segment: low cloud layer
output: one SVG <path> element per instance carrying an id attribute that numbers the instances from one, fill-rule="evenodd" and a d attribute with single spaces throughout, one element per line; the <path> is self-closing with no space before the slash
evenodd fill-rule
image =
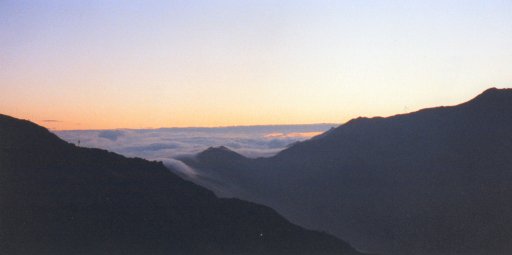
<path id="1" fill-rule="evenodd" d="M 66 131 L 54 131 L 57 135 L 65 140 L 77 144 L 80 140 L 80 146 L 102 148 L 132 157 L 140 157 L 148 159 L 165 161 L 183 155 L 192 155 L 200 152 L 211 146 L 225 146 L 247 157 L 265 157 L 274 155 L 294 142 L 304 140 L 327 130 L 336 125 L 332 124 L 316 124 L 314 125 L 296 125 L 262 126 L 227 127 L 217 128 L 170 128 L 135 130 L 130 129 L 114 130 L 88 130 Z M 177 163 L 173 161 L 173 166 Z"/>

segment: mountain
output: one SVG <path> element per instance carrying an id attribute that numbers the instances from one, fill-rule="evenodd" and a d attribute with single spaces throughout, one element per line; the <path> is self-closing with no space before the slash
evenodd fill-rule
<path id="1" fill-rule="evenodd" d="M 206 187 L 215 186 L 218 194 L 236 197 L 268 205 L 292 221 L 308 228 L 319 229 L 333 233 L 361 250 L 386 254 L 512 254 L 512 89 L 498 89 L 492 88 L 466 103 L 449 107 L 437 107 L 385 118 L 357 118 L 314 138 L 294 145 L 271 158 L 243 159 L 224 150 L 206 151 L 196 157 L 182 158 L 183 162 L 194 168 L 199 175 L 191 179 Z M 223 160 L 216 160 L 203 155 L 215 155 Z"/>
<path id="2" fill-rule="evenodd" d="M 304 229 L 287 221 L 271 208 L 235 199 L 218 198 L 210 191 L 175 175 L 160 162 L 152 162 L 136 158 L 128 158 L 103 150 L 78 147 L 63 141 L 47 130 L 28 121 L 0 115 L 0 243 L 0 253 L 9 255 L 46 254 L 72 255 L 77 254 L 283 254 L 360 254 L 347 244 L 328 234 Z"/>

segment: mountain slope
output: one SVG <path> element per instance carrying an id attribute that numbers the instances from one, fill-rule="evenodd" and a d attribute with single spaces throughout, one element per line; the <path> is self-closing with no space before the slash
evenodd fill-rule
<path id="1" fill-rule="evenodd" d="M 0 115 L 0 205 L 0 254 L 7 254 L 170 254 L 359 254 L 345 243 L 327 234 L 306 230 L 287 221 L 270 208 L 235 199 L 219 199 L 211 192 L 173 174 L 159 162 L 152 162 L 135 158 L 128 158 L 102 150 L 81 148 L 63 141 L 43 128 L 27 121 Z"/>
<path id="2" fill-rule="evenodd" d="M 426 109 L 417 112 L 385 118 L 358 118 L 315 138 L 295 145 L 268 159 L 223 160 L 223 164 L 212 164 L 200 157 L 183 159 L 185 163 L 195 168 L 200 175 L 216 176 L 215 183 L 223 183 L 226 188 L 232 187 L 236 182 L 238 190 L 224 190 L 223 193 L 269 205 L 294 222 L 310 228 L 326 230 L 348 241 L 360 249 L 387 254 L 508 254 L 512 252 L 512 132 L 512 89 L 490 89 L 468 102 L 457 106 Z"/>

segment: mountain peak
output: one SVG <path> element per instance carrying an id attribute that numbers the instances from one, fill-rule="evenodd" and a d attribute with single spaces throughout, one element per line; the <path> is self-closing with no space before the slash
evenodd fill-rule
<path id="1" fill-rule="evenodd" d="M 57 136 L 50 132 L 45 128 L 37 125 L 27 120 L 19 119 L 5 115 L 0 114 L 0 149 L 10 149 L 17 148 L 25 151 L 40 148 L 52 148 L 58 146 L 65 146 L 67 143 L 59 139 Z"/>
<path id="2" fill-rule="evenodd" d="M 245 157 L 238 153 L 232 150 L 225 146 L 219 146 L 217 147 L 210 147 L 205 150 L 197 155 L 199 158 L 204 159 L 208 158 L 211 159 L 223 160 L 230 159 L 228 160 L 239 159 L 245 159 Z"/>
<path id="3" fill-rule="evenodd" d="M 508 88 L 504 89 L 500 89 L 493 87 L 486 90 L 467 103 L 472 104 L 483 104 L 491 106 L 499 106 L 508 105 L 512 104 L 512 89 Z"/>
<path id="4" fill-rule="evenodd" d="M 512 94 L 512 89 L 509 88 L 499 89 L 495 87 L 490 87 L 492 88 L 487 89 L 479 95 L 476 97 L 491 97 L 502 96 L 506 94 L 508 94 L 510 97 Z"/>

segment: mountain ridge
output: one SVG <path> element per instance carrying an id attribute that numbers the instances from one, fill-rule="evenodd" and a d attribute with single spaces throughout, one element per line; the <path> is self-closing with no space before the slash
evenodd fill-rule
<path id="1" fill-rule="evenodd" d="M 231 183 L 243 184 L 236 187 L 242 191 L 231 195 L 268 205 L 276 209 L 291 221 L 310 228 L 326 230 L 350 242 L 360 249 L 386 254 L 506 254 L 512 250 L 508 241 L 512 234 L 507 227 L 512 227 L 512 217 L 505 216 L 512 211 L 512 205 L 506 197 L 512 196 L 508 183 L 512 182 L 512 90 L 491 88 L 467 102 L 452 106 L 427 108 L 415 112 L 383 118 L 356 118 L 319 137 L 301 142 L 282 151 L 273 157 L 240 163 L 228 162 L 213 167 L 200 160 L 185 162 L 200 172 L 219 175 L 216 181 L 223 183 L 229 188 Z"/>
<path id="2" fill-rule="evenodd" d="M 328 254 L 360 254 L 347 244 L 328 234 L 304 229 L 289 222 L 270 208 L 237 199 L 217 198 L 214 193 L 172 174 L 161 162 L 126 157 L 100 149 L 81 148 L 63 141 L 44 128 L 25 120 L 20 120 L 0 114 L 0 199 L 2 206 L 0 213 L 0 253 L 18 255 L 33 254 L 167 254 L 309 254 L 313 253 Z"/>

